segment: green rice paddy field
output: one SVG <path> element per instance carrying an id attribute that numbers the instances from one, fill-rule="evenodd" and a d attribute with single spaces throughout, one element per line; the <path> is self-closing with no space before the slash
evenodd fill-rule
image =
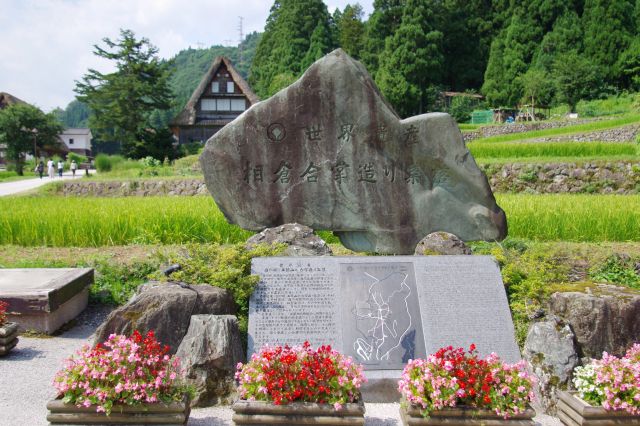
<path id="1" fill-rule="evenodd" d="M 0 243 L 27 246 L 78 247 L 94 247 L 133 244 L 176 244 L 190 242 L 208 242 L 231 243 L 244 241 L 251 233 L 228 224 L 210 197 L 137 197 L 115 198 L 82 198 L 49 196 L 45 197 L 0 197 Z M 543 195 L 517 194 L 497 194 L 498 203 L 507 213 L 510 236 L 540 241 L 581 241 L 585 242 L 640 241 L 640 196 L 547 194 Z"/>

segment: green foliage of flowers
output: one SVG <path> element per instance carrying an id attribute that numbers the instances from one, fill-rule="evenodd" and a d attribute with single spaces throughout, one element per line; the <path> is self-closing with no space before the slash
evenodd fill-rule
<path id="1" fill-rule="evenodd" d="M 626 353 L 624 357 L 619 358 L 604 352 L 601 360 L 595 360 L 590 364 L 575 369 L 573 382 L 581 398 L 593 405 L 600 406 L 607 410 L 617 411 L 622 410 L 634 415 L 640 415 L 640 344 L 636 342 Z"/>
<path id="2" fill-rule="evenodd" d="M 159 255 L 162 262 L 168 264 L 179 264 L 182 268 L 171 275 L 171 280 L 180 281 L 195 284 L 207 284 L 226 289 L 231 292 L 238 308 L 239 327 L 243 331 L 247 330 L 249 299 L 260 277 L 251 274 L 251 259 L 255 257 L 275 256 L 282 251 L 284 245 L 271 246 L 263 245 L 258 245 L 250 250 L 245 249 L 244 244 L 237 244 L 224 246 L 216 244 L 206 245 L 190 244 L 183 250 L 165 255 Z M 168 279 L 159 272 L 152 276 L 160 280 Z"/>
<path id="3" fill-rule="evenodd" d="M 105 412 L 108 416 L 117 404 L 138 405 L 144 403 L 151 403 L 181 401 L 190 389 L 180 383 L 179 370 L 179 359 L 168 355 L 169 348 L 160 344 L 151 331 L 144 337 L 135 331 L 131 337 L 112 334 L 107 341 L 92 348 L 85 346 L 65 362 L 65 367 L 57 373 L 54 379 L 54 385 L 64 402 L 84 407 L 94 406 L 97 412 Z"/>
<path id="4" fill-rule="evenodd" d="M 301 346 L 278 346 L 272 347 L 266 346 L 258 353 L 252 355 L 251 360 L 245 364 L 238 363 L 236 377 L 240 399 L 272 402 L 275 406 L 297 401 L 333 405 L 336 410 L 342 409 L 343 404 L 357 402 L 360 398 L 360 386 L 366 381 L 362 366 L 355 363 L 351 357 L 343 355 L 328 346 L 322 346 L 314 350 L 307 341 Z"/>
<path id="5" fill-rule="evenodd" d="M 462 405 L 492 410 L 505 418 L 525 411 L 533 398 L 532 379 L 526 371 L 526 363 L 522 361 L 516 364 L 503 363 L 494 353 L 482 359 L 478 356 L 473 343 L 467 353 L 461 348 L 442 348 L 425 359 L 410 360 L 404 369 L 397 388 L 407 402 L 420 408 L 423 416 L 427 417 L 433 412 L 444 408 Z"/>

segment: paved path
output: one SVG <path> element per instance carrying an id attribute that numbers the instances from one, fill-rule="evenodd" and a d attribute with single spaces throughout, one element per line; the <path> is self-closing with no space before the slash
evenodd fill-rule
<path id="1" fill-rule="evenodd" d="M 72 172 L 68 171 L 64 173 L 62 179 L 56 175 L 56 177 L 52 179 L 45 175 L 42 179 L 36 178 L 30 178 L 22 180 L 0 183 L 0 196 L 4 196 L 11 195 L 34 189 L 51 182 L 56 182 L 56 181 L 72 179 Z M 80 179 L 84 174 L 84 170 L 76 172 L 76 179 Z"/>

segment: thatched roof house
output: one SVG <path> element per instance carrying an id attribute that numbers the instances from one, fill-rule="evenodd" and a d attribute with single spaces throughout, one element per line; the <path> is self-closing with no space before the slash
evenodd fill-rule
<path id="1" fill-rule="evenodd" d="M 9 106 L 20 103 L 25 104 L 27 103 L 23 101 L 8 93 L 4 92 L 0 92 L 0 109 L 3 109 Z"/>
<path id="2" fill-rule="evenodd" d="M 215 58 L 184 108 L 172 122 L 171 127 L 180 144 L 195 142 L 204 142 L 225 125 L 230 122 L 259 100 L 248 84 L 233 66 L 229 59 L 221 55 Z"/>

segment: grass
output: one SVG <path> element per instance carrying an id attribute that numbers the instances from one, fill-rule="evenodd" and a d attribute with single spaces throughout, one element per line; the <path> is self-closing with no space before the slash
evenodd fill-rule
<path id="1" fill-rule="evenodd" d="M 549 137 L 564 136 L 602 130 L 606 130 L 631 124 L 640 123 L 640 114 L 635 113 L 623 116 L 618 118 L 587 123 L 565 127 L 539 130 L 527 132 L 500 135 L 479 139 L 475 143 L 509 142 L 536 138 Z"/>
<path id="2" fill-rule="evenodd" d="M 599 99 L 579 102 L 576 111 L 580 117 L 592 117 L 616 115 L 628 113 L 633 111 L 637 112 L 640 108 L 640 94 L 634 93 L 632 94 L 624 93 L 619 95 L 609 97 L 605 99 Z M 569 111 L 568 105 L 565 104 L 554 108 L 550 111 L 552 116 L 565 116 Z"/>
<path id="3" fill-rule="evenodd" d="M 640 196 L 555 194 L 534 195 L 526 194 L 497 194 L 498 203 L 506 211 L 510 236 L 540 241 L 574 241 L 593 242 L 616 241 L 640 241 Z"/>
<path id="4" fill-rule="evenodd" d="M 37 177 L 32 173 L 29 173 L 29 172 L 25 170 L 25 175 L 23 176 L 19 176 L 16 172 L 12 171 L 0 171 L 0 183 L 17 181 L 22 180 L 29 179 L 33 179 Z"/>
<path id="5" fill-rule="evenodd" d="M 49 196 L 45 197 L 0 197 L 0 244 L 28 246 L 77 247 L 93 247 L 135 244 L 178 244 L 193 242 L 235 243 L 244 241 L 252 234 L 234 225 L 229 225 L 210 197 L 168 197 L 82 198 Z M 498 202 L 507 213 L 510 236 L 540 241 L 640 241 L 640 196 L 546 194 L 542 195 L 520 194 L 497 194 Z"/>
<path id="6" fill-rule="evenodd" d="M 640 153 L 640 145 L 633 143 L 573 142 L 500 142 L 488 143 L 472 142 L 467 145 L 473 156 L 481 161 L 485 159 L 500 159 L 507 158 L 516 160 L 534 158 L 562 158 L 566 161 L 565 157 L 580 158 L 587 157 L 592 158 L 605 157 L 609 159 L 613 157 L 621 157 L 630 158 L 637 157 Z"/>
<path id="7" fill-rule="evenodd" d="M 191 242 L 213 242 L 224 243 L 244 241 L 252 234 L 233 225 L 229 225 L 210 197 L 81 198 L 48 196 L 44 197 L 0 197 L 0 244 L 12 244 L 28 246 L 77 246 L 92 247 L 116 245 L 157 243 L 168 244 Z"/>

